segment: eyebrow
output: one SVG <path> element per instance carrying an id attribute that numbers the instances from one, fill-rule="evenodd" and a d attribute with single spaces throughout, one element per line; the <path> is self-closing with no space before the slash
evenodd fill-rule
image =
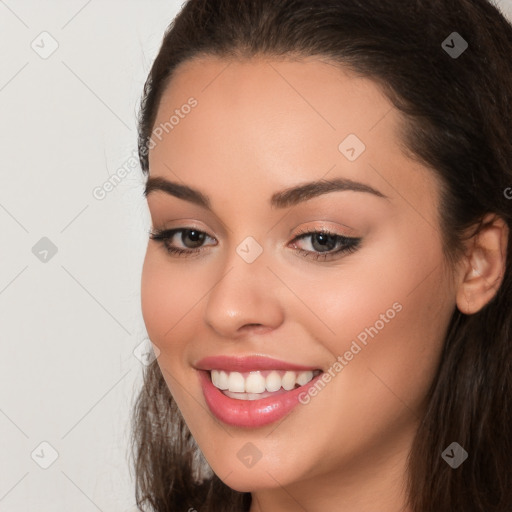
<path id="1" fill-rule="evenodd" d="M 339 191 L 349 191 L 369 193 L 381 198 L 388 199 L 388 197 L 372 187 L 366 184 L 344 178 L 336 178 L 329 180 L 321 180 L 309 182 L 274 193 L 271 197 L 270 202 L 271 207 L 280 209 L 287 208 L 321 195 L 332 192 Z M 146 198 L 155 191 L 162 191 L 170 195 L 190 202 L 212 211 L 211 202 L 210 198 L 198 190 L 186 185 L 180 184 L 161 177 L 149 177 L 146 183 L 144 194 Z"/>

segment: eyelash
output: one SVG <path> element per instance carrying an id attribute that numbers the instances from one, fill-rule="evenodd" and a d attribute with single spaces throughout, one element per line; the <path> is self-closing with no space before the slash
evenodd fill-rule
<path id="1" fill-rule="evenodd" d="M 348 237 L 334 233 L 324 228 L 317 230 L 307 230 L 299 231 L 292 242 L 317 234 L 321 234 L 331 236 L 335 238 L 337 244 L 341 241 L 344 245 L 336 251 L 318 253 L 301 249 L 296 249 L 303 257 L 318 260 L 330 260 L 333 256 L 355 252 L 358 248 L 362 238 Z M 208 235 L 204 232 L 194 228 L 176 228 L 167 230 L 150 230 L 149 234 L 151 239 L 163 244 L 167 252 L 175 257 L 184 257 L 197 256 L 204 248 L 188 249 L 184 249 L 170 246 L 168 242 L 173 238 L 175 234 L 190 231 L 194 231 L 200 234 Z"/>

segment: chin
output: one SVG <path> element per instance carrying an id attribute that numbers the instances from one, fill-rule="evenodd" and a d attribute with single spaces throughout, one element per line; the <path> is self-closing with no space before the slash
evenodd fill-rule
<path id="1" fill-rule="evenodd" d="M 221 473 L 215 472 L 220 479 L 228 486 L 234 490 L 240 492 L 252 492 L 260 490 L 276 488 L 286 485 L 282 475 L 288 472 L 283 468 L 276 472 L 274 468 L 268 468 L 262 465 L 257 471 L 255 467 L 250 469 L 235 469 L 231 468 L 232 473 Z M 273 474 L 282 476 L 277 480 L 271 477 Z M 222 474 L 227 476 L 221 478 Z"/>

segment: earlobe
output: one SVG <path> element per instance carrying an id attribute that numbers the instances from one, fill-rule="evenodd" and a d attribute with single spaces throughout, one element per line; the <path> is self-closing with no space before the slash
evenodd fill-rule
<path id="1" fill-rule="evenodd" d="M 506 222 L 500 217 L 490 213 L 483 220 L 481 229 L 468 241 L 468 250 L 461 273 L 461 278 L 457 292 L 456 300 L 458 309 L 465 314 L 473 314 L 479 311 L 494 297 L 502 282 L 506 267 L 507 247 L 509 232 Z"/>

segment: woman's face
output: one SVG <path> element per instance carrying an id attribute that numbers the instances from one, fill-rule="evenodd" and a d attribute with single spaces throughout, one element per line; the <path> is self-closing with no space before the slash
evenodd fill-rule
<path id="1" fill-rule="evenodd" d="M 257 60 L 232 62 L 211 57 L 188 62 L 180 68 L 164 94 L 157 115 L 149 158 L 151 179 L 160 178 L 176 183 L 165 191 L 154 186 L 147 196 L 153 230 L 180 230 L 165 241 L 149 240 L 142 274 L 142 311 L 149 337 L 160 350 L 158 362 L 168 386 L 198 444 L 217 475 L 235 490 L 252 491 L 286 486 L 298 496 L 308 490 L 308 482 L 337 482 L 338 486 L 401 474 L 427 393 L 437 367 L 448 322 L 455 307 L 455 282 L 444 263 L 438 214 L 439 187 L 431 170 L 408 158 L 401 150 L 399 115 L 375 83 L 313 58 L 294 62 Z M 167 247 L 190 251 L 180 255 L 168 252 Z M 291 191 L 312 182 L 318 183 L 299 192 Z"/>

